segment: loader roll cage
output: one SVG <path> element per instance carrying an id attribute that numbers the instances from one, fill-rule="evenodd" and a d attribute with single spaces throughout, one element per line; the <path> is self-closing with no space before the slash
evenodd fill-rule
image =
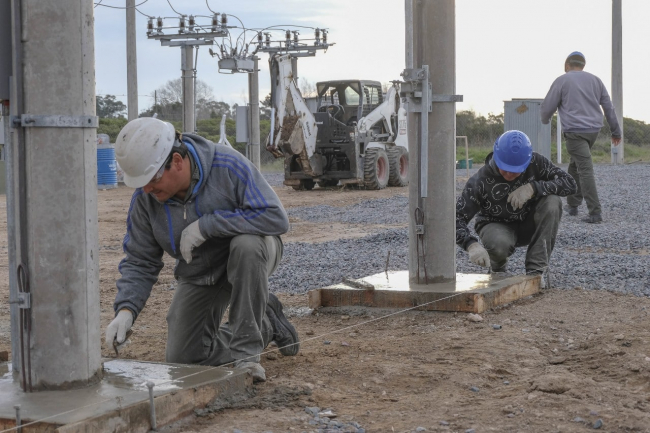
<path id="1" fill-rule="evenodd" d="M 352 126 L 356 122 L 367 115 L 383 102 L 384 97 L 380 82 L 367 80 L 337 80 L 317 83 L 318 99 L 318 112 L 327 112 L 338 121 L 348 126 Z"/>

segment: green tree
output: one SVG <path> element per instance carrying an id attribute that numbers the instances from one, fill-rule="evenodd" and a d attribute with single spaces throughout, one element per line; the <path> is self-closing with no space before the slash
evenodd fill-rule
<path id="1" fill-rule="evenodd" d="M 96 113 L 98 117 L 103 118 L 123 118 L 126 113 L 126 105 L 120 101 L 115 99 L 117 98 L 113 95 L 107 95 L 103 96 L 96 96 Z"/>

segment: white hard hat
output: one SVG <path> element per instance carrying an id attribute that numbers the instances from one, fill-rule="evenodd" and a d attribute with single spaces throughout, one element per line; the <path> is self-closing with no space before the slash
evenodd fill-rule
<path id="1" fill-rule="evenodd" d="M 128 187 L 138 188 L 142 187 L 150 181 L 165 161 L 171 150 L 175 140 L 175 130 L 172 124 L 154 118 L 146 117 L 132 120 L 125 125 L 117 136 L 115 147 L 115 154 L 117 162 L 124 173 L 124 182 Z"/>

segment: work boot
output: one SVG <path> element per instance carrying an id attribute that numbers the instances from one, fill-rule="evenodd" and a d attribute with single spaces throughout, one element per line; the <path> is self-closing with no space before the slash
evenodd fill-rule
<path id="1" fill-rule="evenodd" d="M 246 361 L 238 361 L 234 363 L 235 368 L 248 369 L 251 374 L 253 378 L 253 383 L 261 382 L 266 382 L 265 370 L 260 363 L 256 362 Z"/>
<path id="2" fill-rule="evenodd" d="M 597 224 L 602 222 L 603 220 L 601 214 L 592 214 L 582 219 L 582 221 L 587 222 L 585 223 Z"/>
<path id="3" fill-rule="evenodd" d="M 281 354 L 285 356 L 294 356 L 298 354 L 299 348 L 299 340 L 297 332 L 292 324 L 288 320 L 283 313 L 283 308 L 281 303 L 277 297 L 273 294 L 269 292 L 269 299 L 267 304 L 266 313 L 271 323 L 273 330 L 273 340 L 277 345 Z"/>
<path id="4" fill-rule="evenodd" d="M 502 267 L 498 268 L 491 268 L 491 272 L 492 274 L 499 273 L 506 273 L 507 271 L 507 264 L 504 264 Z"/>
<path id="5" fill-rule="evenodd" d="M 570 206 L 571 205 L 566 205 L 564 208 L 570 216 L 577 216 L 578 214 L 578 207 Z"/>
<path id="6" fill-rule="evenodd" d="M 539 275 L 541 276 L 540 285 L 540 289 L 546 289 L 548 286 L 547 282 L 548 278 L 547 271 L 542 271 L 537 270 L 533 271 L 527 271 L 526 274 L 529 275 Z"/>

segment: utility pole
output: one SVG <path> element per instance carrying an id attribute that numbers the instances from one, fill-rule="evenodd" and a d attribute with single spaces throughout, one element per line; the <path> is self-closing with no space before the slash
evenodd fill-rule
<path id="1" fill-rule="evenodd" d="M 456 271 L 455 216 L 455 102 L 462 101 L 462 97 L 455 94 L 455 0 L 405 0 L 406 18 L 406 67 L 401 94 L 406 98 L 408 115 L 408 134 L 410 153 L 409 216 L 409 281 L 411 285 L 429 284 L 455 280 Z"/>
<path id="2" fill-rule="evenodd" d="M 136 26 L 136 19 L 135 0 L 126 0 L 126 29 L 127 59 L 127 69 L 128 121 L 138 118 L 138 93 L 137 70 Z"/>
<path id="3" fill-rule="evenodd" d="M 17 275 L 17 293 L 12 293 L 11 306 L 12 350 L 18 340 L 18 350 L 12 353 L 12 367 L 24 390 L 58 389 L 89 385 L 101 379 L 98 243 L 97 208 L 97 174 L 95 97 L 93 3 L 89 1 L 68 0 L 30 2 L 28 8 L 22 0 L 12 0 L 12 71 L 11 108 L 12 131 L 9 187 L 12 191 L 9 212 L 13 221 L 9 238 L 10 273 Z M 52 161 L 60 161 L 64 166 L 56 168 Z M 53 71 L 67 71 L 64 75 Z"/>
<path id="4" fill-rule="evenodd" d="M 192 45 L 185 45 L 181 47 L 181 65 L 182 75 L 183 97 L 183 132 L 195 132 L 196 128 L 194 111 L 194 81 L 194 50 Z"/>
<path id="5" fill-rule="evenodd" d="M 623 101 L 623 84 L 622 61 L 622 0 L 612 0 L 612 82 L 611 86 L 612 90 L 612 100 L 621 130 L 621 143 L 617 146 L 611 145 L 611 160 L 612 164 L 624 164 L 624 124 Z"/>
<path id="6" fill-rule="evenodd" d="M 249 158 L 254 165 L 260 170 L 260 121 L 259 98 L 259 76 L 258 63 L 259 59 L 257 56 L 253 56 L 253 71 L 248 74 L 249 88 L 250 124 L 249 139 L 250 146 L 249 151 Z"/>
<path id="7" fill-rule="evenodd" d="M 154 18 L 150 17 L 147 24 L 147 38 L 160 40 L 162 46 L 181 47 L 181 61 L 183 100 L 183 132 L 196 132 L 195 111 L 195 88 L 196 74 L 194 60 L 194 46 L 214 45 L 214 38 L 228 36 L 227 14 L 222 14 L 214 14 L 211 19 L 211 25 L 197 25 L 195 16 L 180 15 L 178 27 L 164 27 L 162 17 L 156 18 L 156 26 L 154 27 Z M 164 34 L 163 29 L 172 29 L 177 32 Z"/>

